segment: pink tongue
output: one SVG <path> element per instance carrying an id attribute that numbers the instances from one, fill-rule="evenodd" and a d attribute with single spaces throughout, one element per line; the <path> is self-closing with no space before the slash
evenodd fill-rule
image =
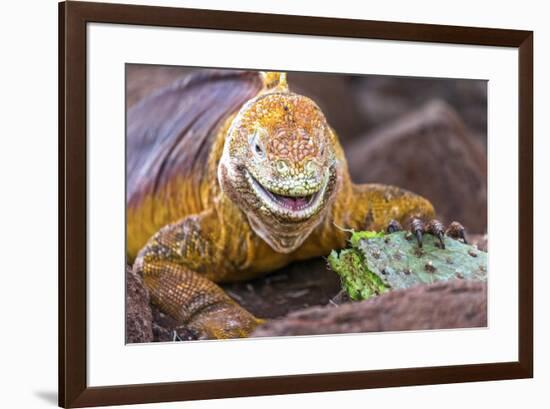
<path id="1" fill-rule="evenodd" d="M 307 205 L 308 204 L 308 200 L 306 198 L 302 197 L 281 197 L 282 201 L 285 205 L 287 207 L 293 210 L 297 210 Z"/>

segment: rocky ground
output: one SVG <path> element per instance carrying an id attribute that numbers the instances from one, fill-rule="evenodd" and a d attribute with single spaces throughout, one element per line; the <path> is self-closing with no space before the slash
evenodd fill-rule
<path id="1" fill-rule="evenodd" d="M 258 328 L 251 336 L 260 337 L 375 332 L 483 327 L 487 325 L 487 298 L 486 283 L 477 281 L 450 281 L 427 285 L 421 285 L 405 290 L 392 291 L 366 301 L 324 306 L 313 307 L 293 312 L 283 318 L 272 320 Z"/>
<path id="2" fill-rule="evenodd" d="M 312 319 L 320 314 L 324 315 L 323 326 L 328 322 L 331 333 L 371 331 L 367 328 L 385 328 L 379 330 L 423 329 L 485 326 L 486 314 L 486 290 L 483 284 L 462 284 L 436 285 L 433 290 L 426 286 L 398 292 L 396 296 L 381 295 L 376 303 L 365 302 L 352 304 L 341 312 L 346 318 L 343 326 L 339 326 L 343 319 L 342 314 L 333 307 L 347 305 L 349 301 L 341 291 L 339 277 L 327 266 L 326 259 L 317 259 L 295 263 L 269 275 L 248 282 L 223 285 L 228 294 L 243 306 L 257 316 L 274 320 L 258 330 L 255 336 L 268 336 L 278 331 L 300 334 L 310 333 L 314 335 Z M 174 341 L 192 340 L 197 339 L 192 332 L 155 308 L 149 305 L 148 296 L 140 279 L 127 268 L 127 342 Z M 392 315 L 387 312 L 381 315 L 389 320 L 385 323 L 372 319 L 373 314 L 384 309 L 391 311 L 401 302 L 401 308 L 409 312 L 397 321 L 397 309 Z M 487 239 L 485 235 L 471 235 L 467 238 L 480 249 L 486 251 Z M 418 314 L 425 310 L 432 311 L 420 319 Z M 418 301 L 426 294 L 426 303 Z M 416 299 L 414 306 L 409 303 Z"/>
<path id="3" fill-rule="evenodd" d="M 394 184 L 424 195 L 434 203 L 441 219 L 446 222 L 459 219 L 466 227 L 471 241 L 475 241 L 481 249 L 486 249 L 487 201 L 486 123 L 487 113 L 486 81 L 386 77 L 382 76 L 354 77 L 289 73 L 289 82 L 292 89 L 313 98 L 325 112 L 329 122 L 338 133 L 347 155 L 353 180 L 357 182 L 376 182 Z M 403 292 L 393 292 L 362 303 L 346 303 L 340 292 L 339 278 L 329 269 L 324 259 L 316 259 L 291 265 L 265 277 L 244 283 L 223 285 L 228 294 L 255 315 L 272 320 L 257 330 L 255 336 L 398 330 L 482 326 L 486 325 L 486 287 L 478 283 L 458 283 L 414 288 Z M 151 306 L 140 278 L 127 269 L 127 342 L 194 340 L 194 334 Z M 190 71 L 177 67 L 127 65 L 127 106 Z"/>

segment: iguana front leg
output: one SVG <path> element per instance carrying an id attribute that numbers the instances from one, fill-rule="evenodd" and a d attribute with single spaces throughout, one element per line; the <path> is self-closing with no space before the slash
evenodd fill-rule
<path id="1" fill-rule="evenodd" d="M 217 285 L 209 278 L 218 278 L 231 267 L 230 261 L 221 257 L 222 251 L 216 248 L 216 233 L 208 229 L 209 213 L 196 216 L 189 216 L 178 222 L 167 226 L 154 235 L 140 252 L 134 265 L 134 270 L 143 276 L 144 282 L 150 293 L 152 302 L 165 312 L 197 334 L 201 339 L 217 339 L 247 337 L 262 320 L 255 317 L 235 302 Z"/>
<path id="2" fill-rule="evenodd" d="M 445 248 L 443 235 L 466 242 L 464 228 L 460 223 L 453 221 L 446 230 L 442 223 L 435 219 L 435 212 L 431 203 L 423 197 L 403 189 L 392 186 L 375 184 L 353 185 L 350 206 L 350 212 L 353 228 L 365 230 L 373 230 L 377 231 L 384 230 L 390 233 L 400 230 L 404 227 L 417 237 L 418 246 L 422 247 L 422 234 L 431 234 L 439 238 L 441 247 Z"/>
<path id="3" fill-rule="evenodd" d="M 408 225 L 413 218 L 417 218 L 425 220 L 432 219 L 435 215 L 435 211 L 431 203 L 426 199 L 421 196 L 400 188 L 388 185 L 372 184 L 364 184 L 360 185 L 353 185 L 349 197 L 347 208 L 347 213 L 349 221 L 347 224 L 354 229 L 382 231 L 388 228 L 392 219 L 403 225 Z"/>

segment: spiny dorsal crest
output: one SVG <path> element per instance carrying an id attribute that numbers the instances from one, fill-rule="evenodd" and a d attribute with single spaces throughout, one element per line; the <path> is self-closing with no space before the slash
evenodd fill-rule
<path id="1" fill-rule="evenodd" d="M 289 90 L 287 81 L 286 77 L 286 73 L 282 72 L 261 72 L 263 83 L 263 93 L 276 92 L 288 92 Z"/>

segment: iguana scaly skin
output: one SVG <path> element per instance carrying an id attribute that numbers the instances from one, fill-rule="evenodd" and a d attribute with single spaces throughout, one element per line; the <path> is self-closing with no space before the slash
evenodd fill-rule
<path id="1" fill-rule="evenodd" d="M 196 74 L 144 100 L 128 112 L 127 219 L 128 259 L 135 259 L 134 270 L 142 275 L 154 303 L 203 338 L 245 337 L 262 321 L 238 305 L 216 283 L 249 279 L 278 269 L 294 261 L 327 255 L 331 250 L 346 246 L 347 233 L 343 229 L 383 230 L 392 218 L 401 222 L 412 216 L 430 218 L 434 213 L 432 205 L 422 197 L 395 187 L 374 184 L 356 185 L 351 182 L 343 149 L 320 109 L 311 99 L 289 91 L 284 73 L 215 72 Z"/>

